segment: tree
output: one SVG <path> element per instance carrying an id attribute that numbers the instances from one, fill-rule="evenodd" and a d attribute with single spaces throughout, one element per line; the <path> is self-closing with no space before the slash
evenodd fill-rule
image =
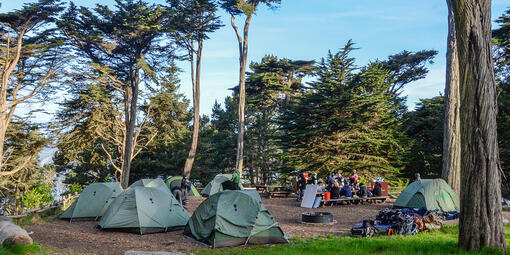
<path id="1" fill-rule="evenodd" d="M 406 136 L 410 141 L 410 147 L 405 158 L 405 167 L 403 171 L 403 175 L 410 179 L 414 178 L 414 173 L 420 173 L 423 178 L 437 178 L 441 176 L 441 172 L 443 145 L 443 131 L 445 100 L 444 96 L 437 96 L 429 99 L 421 99 L 414 111 L 407 113 L 403 121 L 402 127 Z"/>
<path id="2" fill-rule="evenodd" d="M 460 194 L 461 204 L 461 212 L 459 226 L 459 247 L 468 250 L 479 250 L 485 247 L 493 247 L 506 250 L 506 245 L 502 214 L 501 199 L 501 168 L 499 162 L 496 116 L 497 117 L 496 88 L 491 47 L 491 1 L 463 0 L 452 0 L 452 11 L 454 16 L 459 64 L 460 90 L 461 102 L 460 106 L 461 134 L 461 190 Z"/>
<path id="3" fill-rule="evenodd" d="M 109 137 L 104 138 L 115 141 L 115 146 L 120 147 L 120 153 L 117 160 L 110 155 L 107 149 L 104 150 L 113 166 L 121 173 L 121 183 L 124 188 L 128 187 L 131 164 L 132 159 L 141 151 L 137 146 L 147 145 L 155 135 L 142 144 L 138 140 L 143 124 L 147 119 L 146 115 L 139 121 L 139 98 L 143 92 L 143 88 L 150 89 L 151 85 L 157 85 L 156 71 L 159 65 L 168 63 L 168 59 L 163 59 L 160 53 L 162 48 L 168 50 L 169 46 L 162 45 L 163 27 L 168 18 L 168 11 L 160 5 L 150 5 L 143 1 L 123 0 L 116 0 L 116 9 L 112 10 L 104 5 L 98 5 L 92 11 L 84 7 L 78 8 L 72 4 L 59 22 L 59 26 L 79 53 L 80 58 L 104 79 L 103 84 L 113 89 L 120 98 L 123 125 L 120 130 L 121 136 Z M 119 161 L 118 165 L 113 163 Z M 137 122 L 140 122 L 137 129 Z"/>
<path id="4" fill-rule="evenodd" d="M 222 8 L 224 8 L 231 16 L 231 24 L 236 34 L 239 50 L 239 61 L 240 65 L 239 78 L 239 94 L 238 117 L 238 135 L 236 161 L 236 168 L 242 176 L 243 166 L 244 134 L 245 132 L 245 105 L 246 101 L 245 84 L 245 79 L 248 49 L 248 33 L 252 18 L 259 4 L 264 4 L 269 7 L 274 7 L 280 4 L 281 0 L 220 0 Z M 235 22 L 235 17 L 241 15 L 245 15 L 244 27 L 242 36 Z"/>
<path id="5" fill-rule="evenodd" d="M 193 90 L 193 107 L 194 111 L 193 118 L 193 128 L 191 146 L 184 167 L 183 174 L 189 178 L 195 158 L 198 143 L 200 119 L 199 107 L 200 105 L 200 84 L 201 64 L 203 45 L 203 41 L 209 38 L 207 34 L 213 32 L 221 27 L 221 22 L 216 15 L 217 7 L 214 1 L 208 0 L 168 0 L 175 13 L 175 20 L 171 26 L 172 33 L 177 43 L 187 51 L 186 56 L 191 65 L 191 78 Z"/>
<path id="6" fill-rule="evenodd" d="M 2 53 L 0 59 L 1 78 L 0 89 L 0 176 L 7 176 L 12 175 L 24 169 L 31 160 L 31 155 L 27 155 L 27 158 L 14 162 L 9 155 L 13 152 L 5 151 L 6 133 L 15 113 L 16 108 L 22 103 L 33 102 L 48 95 L 54 82 L 61 80 L 65 59 L 60 47 L 62 42 L 55 30 L 51 26 L 56 16 L 62 9 L 60 0 L 40 0 L 35 3 L 25 4 L 21 10 L 17 10 L 4 14 L 0 14 L 0 47 Z"/>
<path id="7" fill-rule="evenodd" d="M 460 113 L 459 70 L 459 62 L 457 52 L 456 32 L 454 17 L 451 0 L 447 0 L 448 8 L 448 32 L 447 55 L 446 80 L 445 94 L 444 129 L 443 152 L 442 176 L 458 195 L 460 192 L 460 162 L 461 158 L 460 123 Z"/>

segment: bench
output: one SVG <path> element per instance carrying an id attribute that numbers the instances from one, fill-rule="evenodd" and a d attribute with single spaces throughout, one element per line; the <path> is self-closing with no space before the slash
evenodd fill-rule
<path id="1" fill-rule="evenodd" d="M 385 196 L 379 196 L 377 197 L 370 197 L 362 198 L 356 197 L 358 198 L 350 197 L 342 197 L 337 199 L 323 200 L 321 202 L 322 206 L 331 205 L 331 206 L 338 203 L 338 202 L 342 203 L 344 202 L 348 204 L 357 204 L 361 202 L 375 203 L 382 202 L 383 202 L 389 197 Z"/>
<path id="2" fill-rule="evenodd" d="M 261 194 L 261 196 L 265 196 L 269 198 L 277 197 L 287 197 L 292 193 L 289 191 L 285 189 L 288 189 L 284 186 L 270 186 L 260 185 L 256 185 L 255 187 L 257 191 L 257 192 Z"/>

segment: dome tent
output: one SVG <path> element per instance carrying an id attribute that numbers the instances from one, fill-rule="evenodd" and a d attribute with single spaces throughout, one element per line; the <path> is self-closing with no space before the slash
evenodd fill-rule
<path id="1" fill-rule="evenodd" d="M 213 179 L 213 180 L 208 183 L 202 191 L 201 194 L 203 196 L 211 196 L 219 192 L 221 192 L 225 190 L 232 190 L 234 185 L 232 181 L 231 182 L 232 176 L 232 174 L 217 174 Z M 242 191 L 243 188 L 240 182 L 239 186 Z"/>
<path id="2" fill-rule="evenodd" d="M 183 177 L 181 176 L 174 176 L 166 179 L 165 182 L 169 189 L 172 190 L 172 188 L 179 186 L 180 187 Z M 196 188 L 192 183 L 191 185 L 191 190 L 188 194 L 188 196 L 200 196 L 200 194 Z"/>
<path id="3" fill-rule="evenodd" d="M 428 210 L 437 210 L 445 212 L 450 211 L 460 211 L 460 206 L 459 197 L 443 179 L 425 179 L 420 181 L 415 181 L 405 188 L 397 199 L 394 204 L 395 207 L 424 208 Z"/>
<path id="4" fill-rule="evenodd" d="M 62 213 L 59 217 L 63 219 L 84 218 L 96 218 L 102 216 L 105 212 L 111 203 L 123 190 L 119 182 L 112 182 L 110 183 L 93 183 L 89 185 L 82 191 L 80 195 L 66 211 Z"/>
<path id="5" fill-rule="evenodd" d="M 195 210 L 184 231 L 184 235 L 189 236 L 201 242 L 211 245 L 215 248 L 220 247 L 248 244 L 289 243 L 278 223 L 264 206 L 257 191 L 238 191 L 227 190 L 212 195 L 199 205 L 199 207 Z"/>
<path id="6" fill-rule="evenodd" d="M 189 214 L 179 203 L 171 193 L 169 189 L 161 179 L 143 179 L 134 183 L 114 200 L 103 216 L 98 225 L 102 229 L 138 229 L 141 234 L 149 232 L 166 231 L 171 228 L 179 227 L 183 227 L 189 219 Z"/>

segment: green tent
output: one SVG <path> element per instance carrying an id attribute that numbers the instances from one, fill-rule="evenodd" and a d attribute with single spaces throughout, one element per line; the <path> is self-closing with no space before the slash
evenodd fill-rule
<path id="1" fill-rule="evenodd" d="M 151 180 L 145 179 L 134 183 L 114 200 L 103 216 L 99 224 L 100 228 L 105 229 L 139 229 L 141 234 L 151 232 L 166 230 L 172 228 L 185 226 L 189 219 L 189 213 L 181 206 L 161 179 Z"/>
<path id="2" fill-rule="evenodd" d="M 119 182 L 113 182 L 111 183 L 94 183 L 89 185 L 82 191 L 80 195 L 68 209 L 58 217 L 68 219 L 79 218 L 83 218 L 98 217 L 102 216 L 115 197 L 117 197 L 123 190 Z"/>
<path id="3" fill-rule="evenodd" d="M 246 244 L 289 243 L 278 223 L 264 206 L 258 193 L 252 190 L 236 191 L 227 190 L 210 196 L 195 210 L 184 231 L 185 235 L 212 246 L 213 248 Z"/>
<path id="4" fill-rule="evenodd" d="M 428 210 L 453 211 L 459 211 L 460 207 L 459 197 L 443 179 L 425 179 L 420 181 L 415 181 L 405 188 L 395 202 L 393 206 L 398 207 L 423 208 Z"/>
<path id="5" fill-rule="evenodd" d="M 167 178 L 165 182 L 169 189 L 172 190 L 172 188 L 177 187 L 177 186 L 180 187 L 183 177 L 181 176 L 175 176 Z M 192 183 L 191 185 L 191 192 L 187 195 L 192 196 L 200 196 L 200 194 L 196 188 Z"/>
<path id="6" fill-rule="evenodd" d="M 202 191 L 201 194 L 203 196 L 211 196 L 219 192 L 221 192 L 225 190 L 232 190 L 234 184 L 231 180 L 232 178 L 232 174 L 219 174 L 215 176 L 213 180 L 208 183 Z M 241 191 L 243 188 L 240 182 L 239 184 Z"/>

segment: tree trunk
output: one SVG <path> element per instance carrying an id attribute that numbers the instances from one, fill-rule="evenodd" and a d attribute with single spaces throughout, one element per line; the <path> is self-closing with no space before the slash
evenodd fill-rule
<path id="1" fill-rule="evenodd" d="M 192 63 L 192 74 L 193 96 L 194 114 L 193 125 L 192 142 L 190 150 L 187 158 L 185 164 L 184 170 L 184 174 L 188 179 L 190 176 L 191 170 L 195 159 L 198 142 L 199 133 L 200 117 L 199 113 L 200 99 L 200 83 L 201 61 L 201 57 L 203 44 L 203 40 L 199 40 L 198 45 L 196 64 L 196 77 L 197 78 L 193 79 L 193 58 L 191 59 Z"/>
<path id="2" fill-rule="evenodd" d="M 239 172 L 239 173 L 242 178 L 243 164 L 244 138 L 245 128 L 245 104 L 246 100 L 245 85 L 245 77 L 247 60 L 248 48 L 248 33 L 252 14 L 248 14 L 246 18 L 243 33 L 243 40 L 238 35 L 240 55 L 239 61 L 240 59 L 239 89 L 238 124 L 238 134 L 237 149 L 236 164 L 236 168 Z"/>
<path id="3" fill-rule="evenodd" d="M 459 247 L 468 250 L 479 250 L 485 247 L 493 247 L 501 249 L 506 249 L 505 237 L 503 224 L 501 200 L 501 172 L 497 139 L 496 118 L 497 111 L 496 96 L 496 88 L 491 47 L 491 0 L 452 0 L 453 13 L 455 17 L 455 23 L 459 63 L 461 105 L 460 109 L 462 150 L 461 157 L 461 206 L 459 240 Z"/>
<path id="4" fill-rule="evenodd" d="M 128 101 L 129 103 L 129 112 L 125 115 L 130 117 L 125 120 L 126 132 L 126 136 L 124 150 L 121 179 L 121 186 L 125 189 L 129 186 L 130 166 L 132 159 L 134 145 L 134 130 L 136 125 L 137 105 L 138 94 L 139 86 L 138 75 L 138 71 L 133 71 L 135 72 L 132 85 L 132 91 L 131 96 Z"/>
<path id="5" fill-rule="evenodd" d="M 460 161 L 461 157 L 460 128 L 460 116 L 459 109 L 460 103 L 459 80 L 459 67 L 457 51 L 457 45 L 455 35 L 455 24 L 451 6 L 451 0 L 447 0 L 448 10 L 448 35 L 447 52 L 446 75 L 445 100 L 445 114 L 443 146 L 443 154 L 442 177 L 453 189 L 458 195 L 460 192 Z"/>

